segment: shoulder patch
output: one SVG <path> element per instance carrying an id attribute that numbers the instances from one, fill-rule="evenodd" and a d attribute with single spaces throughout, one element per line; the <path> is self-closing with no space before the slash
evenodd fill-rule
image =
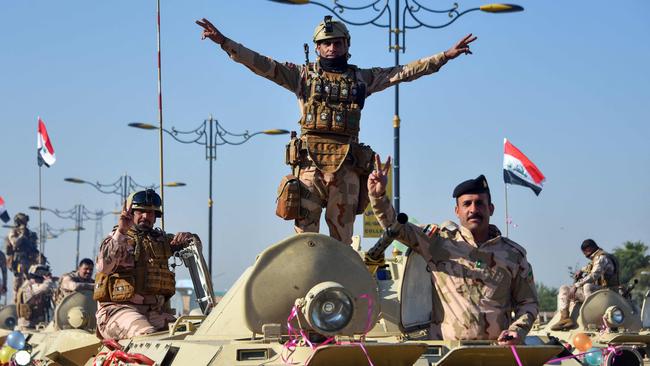
<path id="1" fill-rule="evenodd" d="M 502 237 L 503 242 L 511 246 L 517 250 L 524 256 L 526 256 L 527 253 L 524 247 L 523 247 L 512 240 L 506 237 Z"/>
<path id="2" fill-rule="evenodd" d="M 450 232 L 457 231 L 459 227 L 458 226 L 457 224 L 452 221 L 448 220 L 440 224 L 441 230 Z"/>
<path id="3" fill-rule="evenodd" d="M 438 226 L 434 224 L 429 224 L 423 227 L 423 231 L 427 237 L 431 238 L 432 237 L 438 232 Z"/>

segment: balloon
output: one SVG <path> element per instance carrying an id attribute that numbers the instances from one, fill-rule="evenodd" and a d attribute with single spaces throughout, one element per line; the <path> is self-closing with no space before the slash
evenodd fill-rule
<path id="1" fill-rule="evenodd" d="M 6 341 L 6 345 L 8 345 L 12 348 L 16 350 L 20 350 L 24 348 L 25 344 L 25 338 L 23 334 L 21 332 L 17 331 L 13 331 L 7 336 Z"/>
<path id="2" fill-rule="evenodd" d="M 576 348 L 577 349 L 581 352 L 585 352 L 591 348 L 592 346 L 592 342 L 589 336 L 584 333 L 578 333 L 574 336 L 573 341 L 573 343 Z"/>
<path id="3" fill-rule="evenodd" d="M 17 350 L 7 345 L 4 345 L 0 350 L 0 362 L 3 363 L 8 363 L 11 358 L 11 357 Z"/>
<path id="4" fill-rule="evenodd" d="M 598 366 L 601 365 L 603 357 L 601 349 L 595 347 L 591 347 L 584 356 L 584 360 L 586 361 L 588 365 L 594 366 Z"/>

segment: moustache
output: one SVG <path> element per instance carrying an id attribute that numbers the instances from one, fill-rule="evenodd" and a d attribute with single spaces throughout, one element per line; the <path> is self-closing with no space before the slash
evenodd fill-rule
<path id="1" fill-rule="evenodd" d="M 475 219 L 479 219 L 483 220 L 483 216 L 480 214 L 473 214 L 468 217 L 468 220 Z"/>

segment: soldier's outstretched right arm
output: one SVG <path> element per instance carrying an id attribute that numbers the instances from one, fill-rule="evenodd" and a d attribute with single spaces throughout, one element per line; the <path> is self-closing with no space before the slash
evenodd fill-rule
<path id="1" fill-rule="evenodd" d="M 202 35 L 202 39 L 208 38 L 219 45 L 229 55 L 231 59 L 245 66 L 256 74 L 274 82 L 298 95 L 301 93 L 301 76 L 303 71 L 303 67 L 288 63 L 281 63 L 262 55 L 239 44 L 224 36 L 209 20 L 202 18 L 201 20 L 197 20 L 196 23 L 203 28 Z"/>

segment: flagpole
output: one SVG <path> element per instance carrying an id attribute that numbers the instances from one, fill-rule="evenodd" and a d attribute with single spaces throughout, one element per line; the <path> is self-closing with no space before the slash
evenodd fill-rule
<path id="1" fill-rule="evenodd" d="M 161 209 L 163 213 L 161 217 L 161 226 L 164 232 L 165 227 L 164 223 L 164 207 L 165 203 L 164 198 L 163 169 L 164 166 L 163 161 L 163 124 L 162 101 L 161 69 L 161 52 L 160 41 L 161 37 L 160 32 L 160 0 L 157 0 L 157 29 L 158 73 L 158 104 L 159 126 L 159 138 L 160 182 L 161 204 Z"/>
<path id="2" fill-rule="evenodd" d="M 506 237 L 509 237 L 509 225 L 508 204 L 508 192 L 507 188 L 508 184 L 506 183 L 504 183 L 505 193 L 505 217 L 506 233 Z"/>
<path id="3" fill-rule="evenodd" d="M 44 257 L 44 240 L 43 236 L 42 213 L 42 177 L 42 165 L 39 165 L 39 175 L 39 211 L 39 244 L 41 256 L 39 256 L 39 264 L 41 264 L 41 259 L 43 255 Z"/>

